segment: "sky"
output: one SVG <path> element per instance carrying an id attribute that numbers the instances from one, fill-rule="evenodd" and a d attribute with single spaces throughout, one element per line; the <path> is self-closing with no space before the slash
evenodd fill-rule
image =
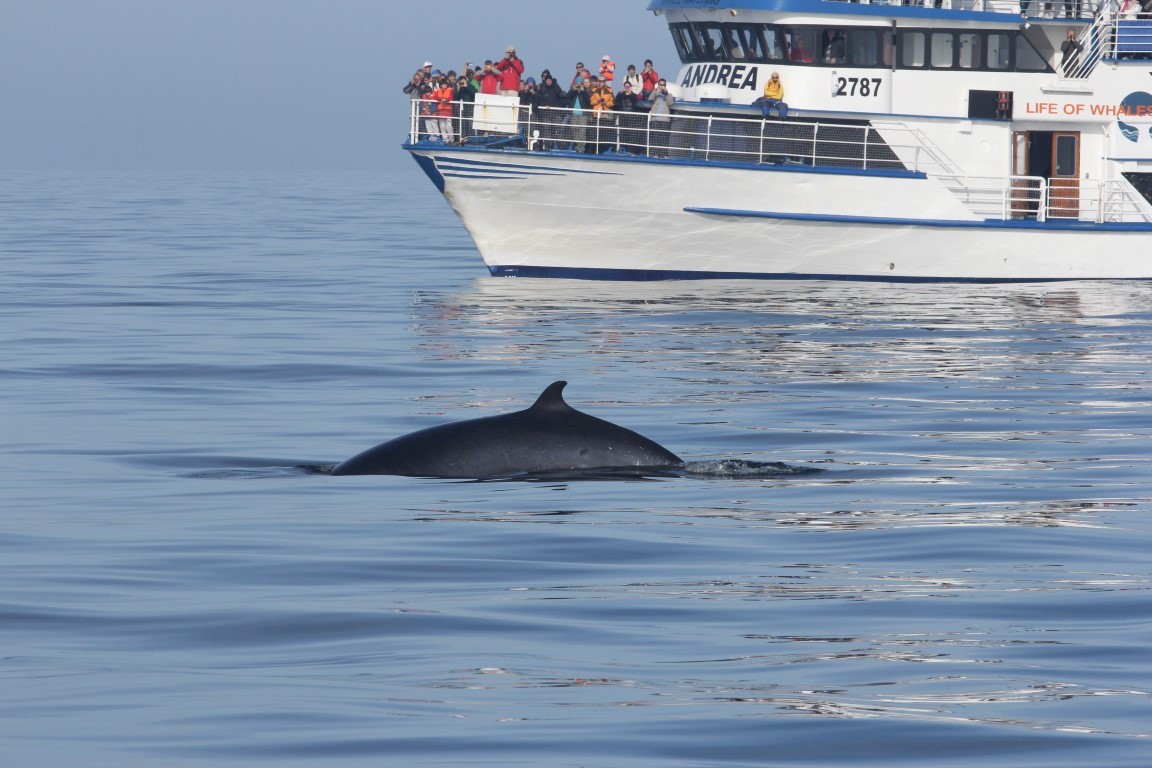
<path id="1" fill-rule="evenodd" d="M 399 148 L 407 126 L 408 97 L 400 89 L 424 60 L 459 71 L 466 60 L 498 59 L 509 44 L 515 45 L 531 76 L 548 67 L 558 78 L 571 73 L 577 60 L 592 66 L 609 53 L 621 68 L 651 57 L 662 74 L 673 76 L 680 66 L 664 20 L 645 10 L 648 0 L 498 0 L 494 2 L 365 0 L 0 0 L 0 170 L 374 170 L 412 163 Z"/>

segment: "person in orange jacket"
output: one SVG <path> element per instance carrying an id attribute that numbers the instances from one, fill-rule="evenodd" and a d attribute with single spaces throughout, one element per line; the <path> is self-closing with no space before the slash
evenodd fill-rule
<path id="1" fill-rule="evenodd" d="M 509 45 L 506 51 L 506 56 L 495 66 L 501 76 L 499 95 L 507 96 L 520 96 L 521 78 L 525 70 L 524 62 L 517 57 L 515 46 Z"/>
<path id="2" fill-rule="evenodd" d="M 610 85 L 605 80 L 601 80 L 593 87 L 590 100 L 594 114 L 593 133 L 597 147 L 596 153 L 615 148 L 617 141 L 615 116 L 612 111 L 615 106 L 615 98 Z"/>
<path id="3" fill-rule="evenodd" d="M 601 79 L 605 81 L 610 88 L 613 83 L 616 64 L 611 59 L 609 55 L 605 54 L 601 59 L 600 72 Z"/>
<path id="4" fill-rule="evenodd" d="M 432 92 L 431 97 L 437 103 L 436 114 L 438 121 L 438 132 L 442 142 L 449 143 L 454 139 L 453 120 L 453 102 L 455 98 L 455 93 L 451 83 L 446 76 L 442 76 Z"/>

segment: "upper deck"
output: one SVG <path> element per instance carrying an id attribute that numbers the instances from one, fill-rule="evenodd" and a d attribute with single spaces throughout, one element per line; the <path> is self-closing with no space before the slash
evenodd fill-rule
<path id="1" fill-rule="evenodd" d="M 1024 18 L 1042 18 L 1056 13 L 1078 19 L 1091 19 L 1111 3 L 1111 7 L 1118 7 L 1114 0 L 1059 0 L 1049 3 L 1041 0 L 723 0 L 652 0 L 647 9 L 658 15 L 672 15 L 682 12 L 711 12 L 715 18 L 726 17 L 732 19 L 748 14 L 754 16 L 759 12 L 797 16 L 817 16 L 827 14 L 846 16 L 894 16 L 904 18 L 947 18 L 993 22 Z"/>

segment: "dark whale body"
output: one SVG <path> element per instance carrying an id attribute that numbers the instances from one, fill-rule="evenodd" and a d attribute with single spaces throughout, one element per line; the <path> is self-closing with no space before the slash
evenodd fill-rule
<path id="1" fill-rule="evenodd" d="M 681 467 L 683 460 L 660 445 L 628 429 L 578 411 L 565 402 L 561 393 L 567 382 L 559 380 L 547 387 L 530 408 L 512 413 L 440 425 L 396 438 L 343 461 L 331 470 L 333 475 L 399 475 L 421 477 L 481 479 L 593 469 L 628 469 Z"/>

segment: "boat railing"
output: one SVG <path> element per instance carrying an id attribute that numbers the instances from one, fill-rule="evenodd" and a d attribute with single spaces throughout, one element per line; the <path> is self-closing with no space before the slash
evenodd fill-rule
<path id="1" fill-rule="evenodd" d="M 437 113 L 437 104 L 413 100 L 409 140 L 414 143 L 432 142 L 511 149 L 626 155 L 655 158 L 755 164 L 788 164 L 818 167 L 939 173 L 952 171 L 924 143 L 916 130 L 897 124 L 884 125 L 883 133 L 873 126 L 729 116 L 676 114 L 662 120 L 646 112 L 576 111 L 569 108 L 534 108 L 513 103 L 501 104 L 456 102 Z"/>
<path id="2" fill-rule="evenodd" d="M 827 0 L 832 2 L 930 8 L 947 10 L 968 11 L 1008 14 L 1037 18 L 1056 16 L 1078 18 L 1090 18 L 1096 13 L 1099 3 L 1095 0 Z"/>
<path id="3" fill-rule="evenodd" d="M 1078 221 L 1096 223 L 1152 223 L 1152 218 L 1120 179 L 1091 182 L 1081 179 L 1048 179 L 1030 176 L 986 177 L 967 176 L 958 179 L 958 183 L 950 188 L 969 210 L 982 218 L 992 220 Z"/>
<path id="4" fill-rule="evenodd" d="M 965 175 L 919 128 L 898 122 L 853 125 L 802 120 L 677 114 L 663 120 L 644 112 L 582 111 L 565 108 L 535 109 L 512 100 L 495 98 L 486 103 L 413 101 L 409 140 L 414 144 L 432 147 L 451 145 L 567 156 L 590 154 L 695 162 L 825 169 L 852 169 L 863 172 L 915 172 L 934 178 L 979 219 L 1017 219 L 1152 223 L 1146 203 L 1122 180 L 1052 179 L 1024 176 L 982 177 Z"/>

